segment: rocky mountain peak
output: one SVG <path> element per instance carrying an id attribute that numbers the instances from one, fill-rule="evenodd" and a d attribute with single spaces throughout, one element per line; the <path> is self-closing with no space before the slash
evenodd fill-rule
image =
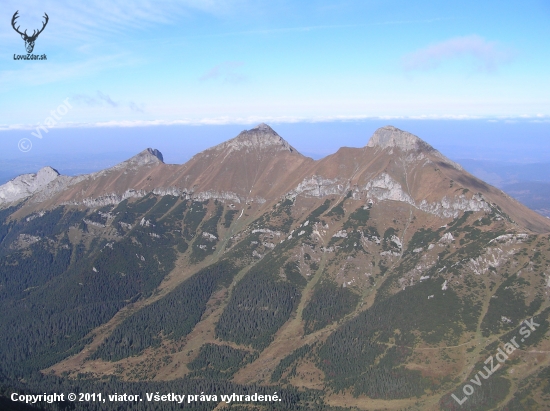
<path id="1" fill-rule="evenodd" d="M 277 133 L 268 125 L 264 123 L 261 123 L 249 131 L 255 130 L 267 132 L 277 135 Z"/>
<path id="2" fill-rule="evenodd" d="M 267 149 L 274 149 L 277 151 L 286 151 L 298 153 L 296 149 L 293 147 L 268 125 L 264 123 L 262 123 L 251 129 L 243 131 L 236 137 L 216 147 L 219 149 L 229 148 L 232 150 L 237 150 L 253 148 L 262 150 Z"/>
<path id="3" fill-rule="evenodd" d="M 46 180 L 50 180 L 50 181 L 56 178 L 61 174 L 55 169 L 49 166 L 47 166 L 42 168 L 37 172 L 36 177 L 39 180 L 43 179 Z"/>
<path id="4" fill-rule="evenodd" d="M 378 147 L 383 149 L 395 147 L 405 151 L 417 150 L 421 149 L 429 151 L 435 150 L 430 145 L 411 133 L 401 130 L 393 126 L 389 125 L 384 127 L 377 129 L 369 141 L 366 147 Z"/>
<path id="5" fill-rule="evenodd" d="M 42 189 L 60 176 L 59 172 L 51 167 L 47 166 L 42 168 L 35 174 L 24 174 L 17 177 L 3 185 L 0 186 L 0 204 L 15 202 L 25 198 Z"/>
<path id="6" fill-rule="evenodd" d="M 144 165 L 153 164 L 163 163 L 163 155 L 159 150 L 151 148 L 148 148 L 121 164 L 130 164 L 136 166 L 140 166 Z"/>
<path id="7" fill-rule="evenodd" d="M 399 129 L 393 126 L 389 125 L 384 127 L 377 129 L 369 141 L 366 147 L 387 149 L 388 148 L 398 148 L 406 152 L 415 151 L 430 155 L 458 170 L 463 170 L 463 168 L 457 163 L 447 158 L 425 141 L 410 133 Z"/>

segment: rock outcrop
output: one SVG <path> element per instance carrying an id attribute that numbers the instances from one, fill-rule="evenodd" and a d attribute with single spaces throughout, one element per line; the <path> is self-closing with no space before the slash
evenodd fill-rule
<path id="1" fill-rule="evenodd" d="M 396 147 L 406 151 L 421 149 L 431 151 L 435 150 L 430 145 L 411 133 L 404 131 L 392 126 L 386 126 L 376 130 L 366 146 L 369 147 L 379 147 L 383 149 L 392 147 Z"/>
<path id="2" fill-rule="evenodd" d="M 25 174 L 17 177 L 3 185 L 0 186 L 0 205 L 9 203 L 13 203 L 24 199 L 45 188 L 50 183 L 59 177 L 60 174 L 56 170 L 51 167 L 44 167 L 35 174 Z"/>

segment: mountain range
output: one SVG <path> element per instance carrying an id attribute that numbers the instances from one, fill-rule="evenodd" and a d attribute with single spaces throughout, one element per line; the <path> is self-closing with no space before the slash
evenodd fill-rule
<path id="1" fill-rule="evenodd" d="M 0 330 L 0 337 L 2 393 L 14 387 L 40 393 L 49 386 L 128 387 L 139 390 L 186 387 L 220 393 L 224 390 L 272 390 L 283 394 L 285 404 L 253 405 L 254 409 L 523 410 L 545 409 L 550 403 L 549 304 L 550 220 L 536 213 L 498 189 L 478 179 L 418 137 L 391 126 L 377 129 L 363 148 L 344 148 L 318 161 L 302 155 L 270 127 L 263 123 L 197 155 L 183 165 L 164 164 L 160 151 L 150 148 L 115 166 L 96 173 L 71 177 L 61 175 L 50 166 L 0 185 Z M 536 325 L 495 372 L 478 380 L 487 358 L 502 349 L 532 318 Z M 214 409 L 218 404 L 212 403 L 195 409 Z M 251 405 L 234 404 L 229 408 L 246 409 Z"/>

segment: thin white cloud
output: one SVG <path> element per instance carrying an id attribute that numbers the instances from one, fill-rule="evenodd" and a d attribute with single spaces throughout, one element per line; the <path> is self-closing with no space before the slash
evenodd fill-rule
<path id="1" fill-rule="evenodd" d="M 226 82 L 237 83 L 245 81 L 246 77 L 238 72 L 237 69 L 243 66 L 243 62 L 232 62 L 228 61 L 220 64 L 205 72 L 199 79 L 201 81 L 206 81 L 216 79 L 221 79 Z"/>
<path id="2" fill-rule="evenodd" d="M 412 20 L 393 20 L 373 23 L 370 25 L 397 25 L 418 24 L 426 24 L 439 22 L 443 21 L 454 20 L 454 18 L 436 18 L 432 19 Z"/>
<path id="3" fill-rule="evenodd" d="M 206 34 L 194 36 L 189 36 L 189 38 L 229 37 L 232 36 L 260 35 L 281 34 L 296 32 L 306 32 L 324 30 L 328 30 L 354 28 L 369 27 L 375 26 L 394 25 L 421 24 L 425 24 L 448 20 L 452 20 L 449 18 L 435 18 L 437 19 L 419 20 L 404 20 L 384 21 L 361 24 L 337 25 L 298 26 L 294 27 L 285 27 L 249 30 L 211 34 L 210 35 Z"/>
<path id="4" fill-rule="evenodd" d="M 2 15 L 4 19 L 10 19 L 14 12 L 19 9 L 21 27 L 27 27 L 32 30 L 34 26 L 40 27 L 40 19 L 45 11 L 50 17 L 48 32 L 55 38 L 67 37 L 70 32 L 70 38 L 81 38 L 98 37 L 104 34 L 119 34 L 131 30 L 155 27 L 155 26 L 175 23 L 183 16 L 187 16 L 194 12 L 200 12 L 220 16 L 232 13 L 249 0 L 104 0 L 90 0 L 83 2 L 78 2 L 66 0 L 27 0 L 23 4 L 16 0 L 4 0 L 2 4 Z M 14 34 L 10 24 L 2 24 L 0 28 L 0 39 L 7 33 Z"/>
<path id="5" fill-rule="evenodd" d="M 119 105 L 119 103 L 114 102 L 111 98 L 111 97 L 99 91 L 97 93 L 100 100 L 113 107 L 118 107 Z"/>
<path id="6" fill-rule="evenodd" d="M 403 67 L 407 70 L 427 70 L 436 68 L 448 60 L 466 57 L 474 58 L 478 69 L 489 72 L 495 71 L 499 66 L 512 60 L 514 56 L 514 52 L 504 48 L 496 42 L 488 41 L 481 37 L 476 35 L 457 37 L 441 42 L 437 43 L 408 54 L 403 57 Z"/>
<path id="7" fill-rule="evenodd" d="M 122 108 L 126 107 L 135 112 L 144 113 L 144 105 L 136 103 L 132 101 L 125 103 L 118 101 L 113 100 L 110 96 L 100 91 L 97 91 L 96 95 L 92 96 L 85 94 L 77 94 L 72 96 L 71 99 L 76 105 L 92 107 L 103 107 Z"/>
<path id="8" fill-rule="evenodd" d="M 55 62 L 50 62 L 46 65 L 36 65 L 24 64 L 21 68 L 10 70 L 6 70 L 0 71 L 0 91 L 4 92 L 10 90 L 26 87 L 65 81 L 69 79 L 86 77 L 88 75 L 95 74 L 115 68 L 124 67 L 135 64 L 135 60 L 123 54 L 117 55 L 106 55 L 98 57 L 94 57 L 79 61 L 67 63 Z"/>
<path id="9" fill-rule="evenodd" d="M 170 120 L 121 120 L 100 122 L 64 123 L 58 123 L 53 128 L 92 128 L 115 127 L 127 128 L 134 127 L 168 126 L 181 125 L 199 126 L 204 125 L 257 124 L 262 122 L 275 124 L 290 123 L 316 123 L 346 121 L 379 120 L 460 120 L 464 121 L 475 120 L 514 122 L 526 121 L 531 122 L 550 122 L 550 115 L 533 114 L 535 115 L 507 116 L 493 116 L 449 115 L 383 116 L 356 115 L 352 116 L 321 116 L 315 117 L 271 116 L 230 117 L 224 116 L 192 119 Z M 26 124 L 0 125 L 0 131 L 23 130 L 34 130 L 39 124 L 30 125 Z"/>
<path id="10" fill-rule="evenodd" d="M 97 91 L 96 96 L 91 96 L 83 94 L 79 94 L 72 96 L 71 100 L 78 104 L 82 105 L 83 104 L 87 106 L 94 107 L 108 105 L 112 107 L 119 107 L 119 103 L 112 100 L 110 96 L 101 92 L 102 91 Z"/>
<path id="11" fill-rule="evenodd" d="M 145 112 L 143 104 L 139 104 L 132 101 L 131 100 L 128 104 L 128 106 L 131 110 L 135 112 L 143 113 Z"/>

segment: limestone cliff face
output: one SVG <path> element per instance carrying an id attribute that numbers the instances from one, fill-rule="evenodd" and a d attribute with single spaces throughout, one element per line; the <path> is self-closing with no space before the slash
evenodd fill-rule
<path id="1" fill-rule="evenodd" d="M 44 167 L 35 174 L 27 174 L 21 175 L 3 185 L 0 186 L 0 205 L 20 201 L 45 188 L 53 181 L 59 177 L 59 173 L 54 169 L 50 167 Z"/>
<path id="2" fill-rule="evenodd" d="M 412 134 L 392 126 L 387 126 L 377 129 L 366 146 L 371 148 L 379 147 L 383 149 L 392 147 L 396 147 L 406 151 L 423 149 L 428 150 L 435 150 L 429 145 L 416 136 Z"/>
<path id="3" fill-rule="evenodd" d="M 113 167 L 94 173 L 71 177 L 61 175 L 51 167 L 44 167 L 35 174 L 24 174 L 0 186 L 0 207 L 14 204 L 30 198 L 30 203 L 35 204 L 46 203 L 56 196 L 70 191 L 71 187 L 77 185 L 97 188 L 99 186 L 101 190 L 108 188 L 110 184 L 120 179 L 121 175 L 139 175 L 141 170 L 148 170 L 163 163 L 162 153 L 156 149 L 148 148 L 131 158 Z M 88 196 L 78 201 L 74 199 L 59 203 L 68 204 L 82 204 L 88 206 L 92 204 L 99 206 L 110 204 L 115 204 L 127 198 L 139 196 L 132 188 L 123 187 L 129 182 L 123 181 L 119 186 L 122 191 L 114 190 L 101 196 L 102 198 L 96 201 Z M 145 195 L 150 191 L 144 191 L 141 195 Z"/>
<path id="4" fill-rule="evenodd" d="M 376 130 L 366 147 L 373 148 L 389 149 L 398 148 L 406 152 L 416 152 L 420 154 L 415 157 L 419 160 L 425 158 L 424 153 L 428 153 L 442 160 L 451 165 L 458 170 L 462 170 L 462 167 L 444 156 L 438 151 L 430 145 L 418 137 L 408 132 L 404 131 L 392 126 L 386 126 Z M 411 157 L 414 158 L 414 153 Z"/>

